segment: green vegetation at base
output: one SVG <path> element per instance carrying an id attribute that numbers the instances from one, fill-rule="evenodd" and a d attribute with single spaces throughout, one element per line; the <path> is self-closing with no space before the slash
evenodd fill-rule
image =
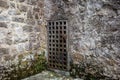
<path id="1" fill-rule="evenodd" d="M 27 60 L 23 61 L 22 60 L 24 54 L 19 56 L 19 61 L 17 65 L 13 64 L 7 69 L 6 67 L 5 69 L 6 73 L 3 74 L 6 76 L 2 77 L 2 79 L 13 80 L 20 80 L 27 77 L 34 75 L 43 71 L 44 70 L 46 70 L 46 59 L 44 53 L 41 54 L 37 55 L 39 54 L 34 55 L 34 59 L 31 58 L 31 60 Z"/>
<path id="2" fill-rule="evenodd" d="M 100 68 L 96 65 L 88 64 L 82 63 L 80 64 L 71 64 L 71 66 L 70 73 L 71 77 L 76 78 L 81 78 L 85 80 L 94 80 L 105 79 L 106 77 L 102 75 L 103 73 L 102 69 Z"/>

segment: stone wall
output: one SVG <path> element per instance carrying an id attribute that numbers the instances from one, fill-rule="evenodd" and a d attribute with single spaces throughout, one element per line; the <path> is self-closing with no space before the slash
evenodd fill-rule
<path id="1" fill-rule="evenodd" d="M 45 49 L 46 45 L 46 41 L 45 37 L 46 35 L 45 30 L 46 32 L 44 25 L 44 18 L 43 13 L 44 13 L 43 9 L 44 5 L 44 0 L 0 0 L 0 60 L 1 62 L 4 61 L 4 57 L 8 56 L 12 58 L 16 58 L 15 56 L 20 54 L 30 52 L 35 53 Z"/>
<path id="2" fill-rule="evenodd" d="M 120 78 L 120 1 L 118 0 L 45 0 L 45 5 L 45 10 L 48 10 L 45 13 L 47 19 L 51 19 L 55 18 L 60 15 L 67 17 L 69 24 L 69 29 L 70 35 L 69 44 L 70 46 L 69 51 L 70 49 L 69 53 L 74 64 L 80 64 L 84 62 L 84 63 L 86 67 L 84 67 L 86 72 L 90 73 L 97 74 L 93 68 L 98 66 L 97 70 L 101 69 L 102 71 L 102 73 L 101 74 L 108 77 L 115 78 L 115 79 Z M 90 65 L 92 66 L 88 68 L 86 65 Z M 51 18 L 50 16 L 51 14 Z"/>
<path id="3" fill-rule="evenodd" d="M 46 51 L 46 30 L 45 25 L 47 20 L 56 19 L 58 15 L 60 18 L 58 19 L 68 19 L 70 36 L 69 39 L 69 53 L 71 57 L 71 62 L 75 64 L 77 64 L 84 65 L 85 71 L 85 72 L 93 74 L 97 74 L 95 69 L 93 68 L 97 66 L 97 70 L 101 69 L 102 70 L 101 74 L 108 77 L 115 79 L 116 79 L 120 78 L 120 1 L 118 0 L 0 0 L 0 61 L 3 63 L 8 61 L 9 60 L 15 59 L 19 58 L 15 56 L 19 55 L 19 54 L 32 52 L 33 53 L 38 53 L 42 51 Z M 91 66 L 86 66 L 89 65 Z"/>

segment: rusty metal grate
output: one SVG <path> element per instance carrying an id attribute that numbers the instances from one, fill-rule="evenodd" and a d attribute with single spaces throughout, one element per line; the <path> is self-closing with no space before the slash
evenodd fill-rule
<path id="1" fill-rule="evenodd" d="M 68 64 L 68 60 L 67 45 L 67 32 L 68 34 L 67 27 L 67 21 L 65 20 L 60 20 L 56 21 L 48 21 L 48 28 L 47 26 L 48 34 L 48 67 L 52 69 L 67 70 Z"/>

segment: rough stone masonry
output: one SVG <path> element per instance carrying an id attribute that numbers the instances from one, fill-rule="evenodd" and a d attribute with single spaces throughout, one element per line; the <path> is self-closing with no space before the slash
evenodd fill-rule
<path id="1" fill-rule="evenodd" d="M 98 66 L 100 68 L 103 70 L 103 75 L 110 77 L 114 79 L 120 79 L 120 0 L 0 0 L 0 60 L 2 63 L 6 61 L 4 57 L 9 57 L 15 59 L 17 55 L 28 52 L 32 51 L 34 53 L 44 50 L 46 51 L 46 29 L 45 27 L 47 20 L 57 19 L 57 16 L 62 16 L 58 18 L 61 19 L 67 18 L 69 23 L 69 53 L 71 57 L 71 61 L 75 64 L 79 64 L 82 62 Z M 92 72 L 91 70 L 87 70 L 88 72 Z"/>
<path id="2" fill-rule="evenodd" d="M 0 0 L 0 56 L 1 61 L 5 59 L 3 59 L 4 57 L 2 56 L 10 56 L 12 57 L 19 54 L 31 51 L 34 53 L 40 50 L 40 46 L 44 48 L 46 46 L 45 43 L 45 28 L 43 22 L 44 22 L 43 19 L 44 18 L 43 13 L 43 0 Z"/>
<path id="3" fill-rule="evenodd" d="M 111 78 L 112 79 L 120 79 L 120 0 L 45 0 L 44 3 L 45 3 L 45 7 L 44 12 L 45 18 L 52 20 L 58 19 L 68 19 L 69 25 L 69 53 L 73 64 L 79 64 L 83 63 L 85 64 L 92 65 L 92 69 L 91 67 L 84 67 L 87 69 L 84 71 L 89 72 L 94 74 L 97 71 L 93 69 L 97 66 L 98 67 L 97 70 L 101 69 L 102 71 L 102 73 L 101 74 Z"/>

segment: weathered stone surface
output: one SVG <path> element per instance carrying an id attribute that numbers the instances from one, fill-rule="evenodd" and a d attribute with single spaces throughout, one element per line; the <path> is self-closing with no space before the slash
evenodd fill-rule
<path id="1" fill-rule="evenodd" d="M 26 12 L 28 8 L 27 6 L 23 5 L 18 5 L 18 10 L 19 8 L 20 12 Z"/>
<path id="2" fill-rule="evenodd" d="M 35 28 L 34 26 L 34 31 L 36 32 L 40 32 L 41 31 L 40 26 L 36 26 Z"/>
<path id="3" fill-rule="evenodd" d="M 24 2 L 26 0 L 17 0 L 20 2 Z"/>
<path id="4" fill-rule="evenodd" d="M 3 22 L 0 22 L 0 27 L 7 28 L 7 23 Z"/>
<path id="5" fill-rule="evenodd" d="M 26 25 L 24 26 L 23 27 L 23 31 L 28 32 L 32 32 L 33 30 L 33 26 Z"/>
<path id="6" fill-rule="evenodd" d="M 30 10 L 28 10 L 27 15 L 28 20 L 29 18 L 32 19 L 33 19 L 33 12 Z"/>
<path id="7" fill-rule="evenodd" d="M 34 12 L 39 12 L 40 10 L 40 8 L 36 7 L 38 8 L 34 7 L 33 11 L 34 9 Z"/>
<path id="8" fill-rule="evenodd" d="M 70 42 L 69 44 L 71 52 L 74 56 L 71 56 L 73 60 L 72 61 L 74 62 L 82 65 L 81 63 L 81 59 L 83 60 L 84 64 L 90 63 L 92 67 L 92 64 L 96 63 L 100 70 L 100 66 L 102 69 L 103 71 L 103 75 L 110 77 L 110 76 L 114 79 L 118 79 L 120 75 L 115 73 L 117 72 L 118 74 L 117 68 L 119 68 L 120 67 L 117 62 L 120 61 L 120 58 L 115 57 L 118 56 L 120 56 L 119 53 L 119 46 L 120 44 L 118 35 L 120 31 L 119 30 L 119 21 L 116 21 L 120 19 L 120 18 L 118 14 L 119 12 L 119 0 L 91 0 L 87 1 L 83 0 L 55 0 L 49 1 L 45 0 L 45 5 L 46 5 L 44 9 L 45 13 L 44 12 L 45 18 L 52 20 L 59 19 L 58 17 L 60 17 L 63 19 L 65 19 L 61 17 L 67 17 L 69 25 L 69 32 L 70 36 L 69 38 Z M 80 55 L 76 57 L 75 54 L 78 55 Z M 117 69 L 116 70 L 114 69 L 113 68 L 113 67 Z M 89 71 L 87 72 L 93 72 L 91 71 L 87 70 Z M 99 65 L 100 62 L 102 64 L 100 65 Z M 101 65 L 103 65 L 102 68 Z"/>
<path id="9" fill-rule="evenodd" d="M 31 19 L 27 19 L 26 21 L 28 25 L 35 25 L 35 20 Z"/>
<path id="10" fill-rule="evenodd" d="M 82 65 L 81 62 L 84 62 L 85 66 L 86 65 L 88 64 L 94 67 L 98 67 L 103 71 L 102 75 L 115 79 L 119 79 L 120 77 L 120 53 L 119 55 L 120 49 L 120 1 L 118 0 L 16 0 L 10 0 L 4 1 L 6 0 L 0 0 L 0 46 L 10 45 L 10 55 L 26 52 L 25 51 L 35 50 L 33 52 L 37 51 L 38 49 L 39 48 L 46 49 L 46 29 L 45 27 L 47 20 L 68 19 L 69 29 L 69 48 L 72 61 L 75 63 Z M 93 68 L 89 70 L 89 66 L 86 66 L 86 71 L 88 73 L 94 73 L 94 69 Z M 8 53 L 3 51 L 5 51 L 5 49 L 4 48 L 1 54 Z M 12 25 L 13 22 L 16 25 Z"/>
<path id="11" fill-rule="evenodd" d="M 20 11 L 19 10 L 11 9 L 13 10 L 9 10 L 8 13 L 10 15 L 20 15 Z"/>
<path id="12" fill-rule="evenodd" d="M 0 28 L 0 44 L 5 44 L 6 40 L 7 32 L 8 32 L 6 28 Z"/>
<path id="13" fill-rule="evenodd" d="M 15 3 L 10 2 L 10 6 L 9 7 L 14 9 L 15 7 Z"/>
<path id="14" fill-rule="evenodd" d="M 27 0 L 27 4 L 34 5 L 36 5 L 38 0 Z"/>
<path id="15" fill-rule="evenodd" d="M 0 15 L 0 21 L 9 21 L 10 20 L 9 17 L 4 15 Z"/>
<path id="16" fill-rule="evenodd" d="M 2 0 L 0 0 L 0 7 L 7 8 L 9 7 L 8 3 L 6 1 Z"/>
<path id="17" fill-rule="evenodd" d="M 39 7 L 38 4 L 38 0 L 0 0 L 0 65 L 6 65 L 6 67 L 9 67 L 11 64 L 11 61 L 13 61 L 12 64 L 13 64 L 17 65 L 19 60 L 18 59 L 19 54 L 28 52 L 37 53 L 37 52 L 40 48 L 45 49 L 45 47 L 41 46 L 40 37 L 39 37 L 35 35 L 40 34 L 40 28 L 39 30 L 38 25 L 37 23 L 40 16 L 41 18 L 41 14 L 39 14 L 41 10 L 42 7 Z M 7 77 L 10 70 L 9 68 L 9 71 L 3 72 L 4 70 L 2 71 L 2 75 L 0 69 L 0 80 L 4 78 L 3 77 L 5 77 L 4 79 L 10 79 L 8 78 Z M 29 53 L 28 56 L 28 57 L 24 58 L 27 60 L 31 57 Z M 40 0 L 40 2 L 44 3 L 44 0 Z M 40 25 L 39 23 L 39 27 L 41 27 L 42 22 L 43 23 L 42 21 Z M 38 16 L 35 15 L 36 11 L 38 15 Z M 41 39 L 44 41 L 45 44 L 45 40 Z M 38 9 L 40 10 L 37 10 Z"/>
<path id="18" fill-rule="evenodd" d="M 1 56 L 5 54 L 9 54 L 9 52 L 8 48 L 0 48 L 0 54 Z"/>
<path id="19" fill-rule="evenodd" d="M 39 19 L 39 14 L 35 14 L 35 19 Z"/>
<path id="20" fill-rule="evenodd" d="M 29 41 L 32 41 L 30 42 L 35 43 L 36 41 L 36 35 L 33 34 L 35 33 L 31 33 L 29 36 Z"/>
<path id="21" fill-rule="evenodd" d="M 8 30 L 7 35 L 5 39 L 5 42 L 7 45 L 11 45 L 12 44 L 12 40 L 13 36 L 12 37 L 12 32 L 9 32 Z"/>
<path id="22" fill-rule="evenodd" d="M 17 17 L 13 17 L 12 20 L 13 21 L 17 22 L 24 23 L 24 18 Z"/>
<path id="23" fill-rule="evenodd" d="M 64 76 L 58 73 L 54 73 L 49 71 L 43 71 L 43 72 L 32 76 L 21 80 L 41 80 L 39 79 L 46 80 L 84 80 L 79 78 L 74 78 L 67 76 L 64 75 Z"/>
<path id="24" fill-rule="evenodd" d="M 25 42 L 28 41 L 28 35 L 24 33 L 22 27 L 17 27 L 13 30 L 15 30 L 14 35 L 14 41 L 15 45 L 17 43 Z"/>
<path id="25" fill-rule="evenodd" d="M 31 46 L 29 42 L 26 42 L 25 45 L 25 50 L 28 51 L 32 50 L 33 49 L 29 46 Z"/>

